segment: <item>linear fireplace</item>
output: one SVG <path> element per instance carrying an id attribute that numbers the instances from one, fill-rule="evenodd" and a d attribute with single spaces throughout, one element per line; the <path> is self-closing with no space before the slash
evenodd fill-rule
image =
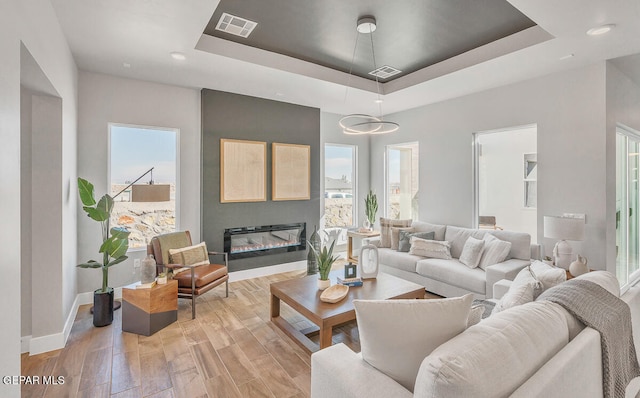
<path id="1" fill-rule="evenodd" d="M 306 250 L 306 223 L 295 223 L 291 224 L 284 224 L 253 227 L 227 228 L 224 232 L 224 251 L 229 254 L 229 260 L 245 258 L 287 252 L 291 252 L 301 250 Z"/>

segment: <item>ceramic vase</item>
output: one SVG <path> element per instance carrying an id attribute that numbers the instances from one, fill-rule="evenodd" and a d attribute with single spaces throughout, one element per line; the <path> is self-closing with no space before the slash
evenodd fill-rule
<path id="1" fill-rule="evenodd" d="M 308 249 L 307 262 L 307 275 L 312 275 L 318 273 L 318 266 L 316 257 L 311 249 Z M 320 237 L 318 233 L 317 226 L 314 226 L 314 231 L 310 237 L 308 241 L 308 245 L 314 248 L 316 252 L 320 252 L 321 248 L 321 241 Z"/>
<path id="2" fill-rule="evenodd" d="M 586 273 L 590 271 L 589 270 L 587 264 L 587 260 L 586 258 L 579 255 L 578 255 L 576 260 L 571 263 L 569 267 L 569 272 L 575 277 Z"/>
<path id="3" fill-rule="evenodd" d="M 318 279 L 317 283 L 318 285 L 318 289 L 322 291 L 330 287 L 331 286 L 331 282 L 328 278 L 327 280 Z"/>
<path id="4" fill-rule="evenodd" d="M 148 254 L 146 258 L 141 261 L 141 283 L 143 284 L 150 283 L 154 281 L 156 276 L 156 262 L 152 254 Z"/>

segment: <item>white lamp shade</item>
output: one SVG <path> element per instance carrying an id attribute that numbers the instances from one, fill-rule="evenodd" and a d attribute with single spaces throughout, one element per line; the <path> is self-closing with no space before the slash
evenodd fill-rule
<path id="1" fill-rule="evenodd" d="M 584 219 L 576 218 L 553 216 L 544 216 L 544 236 L 548 238 L 564 240 L 581 241 L 584 239 L 584 226 L 585 224 Z"/>

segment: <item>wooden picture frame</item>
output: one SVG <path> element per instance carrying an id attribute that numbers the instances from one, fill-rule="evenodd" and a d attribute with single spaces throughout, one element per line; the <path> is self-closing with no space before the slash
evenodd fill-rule
<path id="1" fill-rule="evenodd" d="M 267 146 L 265 142 L 229 139 L 220 139 L 220 203 L 247 202 L 255 202 L 266 201 L 267 186 L 266 181 L 266 163 L 267 155 L 266 150 Z"/>
<path id="2" fill-rule="evenodd" d="M 310 145 L 304 145 L 277 143 L 272 143 L 272 201 L 301 200 L 310 200 Z"/>

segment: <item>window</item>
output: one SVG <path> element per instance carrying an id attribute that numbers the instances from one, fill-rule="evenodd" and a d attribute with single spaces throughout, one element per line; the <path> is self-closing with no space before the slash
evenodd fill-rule
<path id="1" fill-rule="evenodd" d="M 324 204 L 325 208 L 324 225 L 325 229 L 332 228 L 342 228 L 355 226 L 355 215 L 356 207 L 354 202 L 356 182 L 356 147 L 351 145 L 329 144 L 325 144 L 325 181 Z"/>
<path id="2" fill-rule="evenodd" d="M 534 243 L 537 239 L 537 175 L 538 171 L 537 152 L 537 126 L 530 125 L 474 134 L 475 196 L 475 210 L 477 227 L 485 229 L 501 229 L 525 232 L 530 234 Z"/>
<path id="3" fill-rule="evenodd" d="M 640 198 L 638 184 L 638 169 L 640 165 L 639 157 L 640 149 L 640 134 L 627 128 L 618 127 L 616 137 L 616 253 L 616 275 L 624 292 L 634 282 L 640 278 L 639 264 L 640 256 L 640 236 L 639 232 L 640 220 Z"/>
<path id="4" fill-rule="evenodd" d="M 176 231 L 177 225 L 176 196 L 177 154 L 177 142 L 178 130 L 110 124 L 110 160 L 109 175 L 111 196 L 115 198 L 111 221 L 111 226 L 126 227 L 130 232 L 129 249 L 142 249 L 151 238 L 159 234 Z M 126 187 L 152 168 L 153 169 L 132 186 Z"/>
<path id="5" fill-rule="evenodd" d="M 418 176 L 419 158 L 419 144 L 416 142 L 411 143 L 392 145 L 386 147 L 386 178 L 385 213 L 387 218 L 396 219 L 412 219 L 417 220 L 419 216 L 418 212 L 419 182 Z"/>

